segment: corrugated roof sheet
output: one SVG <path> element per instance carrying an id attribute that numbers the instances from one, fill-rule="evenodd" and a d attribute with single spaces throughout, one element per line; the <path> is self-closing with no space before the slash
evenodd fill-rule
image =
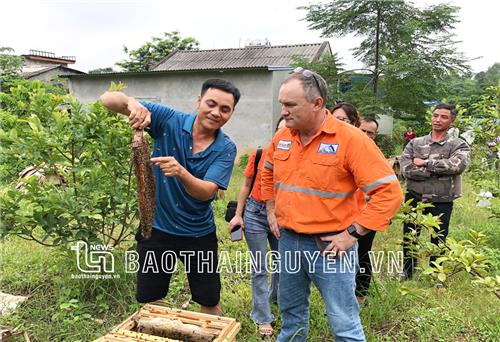
<path id="1" fill-rule="evenodd" d="M 47 72 L 51 70 L 61 68 L 59 69 L 64 70 L 78 74 L 85 74 L 84 72 L 74 69 L 70 68 L 60 65 L 25 65 L 22 67 L 21 74 L 22 76 L 27 79 L 41 74 Z"/>
<path id="2" fill-rule="evenodd" d="M 329 44 L 326 40 L 324 43 L 276 46 L 263 46 L 232 49 L 201 50 L 179 51 L 175 51 L 170 54 L 161 62 L 151 69 L 151 71 L 175 71 L 198 70 L 231 69 L 261 68 L 278 67 L 288 67 L 291 65 L 293 56 L 301 56 L 307 58 L 310 62 L 314 61 L 324 53 L 332 53 Z"/>
<path id="3" fill-rule="evenodd" d="M 23 77 L 28 78 L 54 69 L 58 68 L 59 65 L 53 65 L 49 66 L 45 65 L 30 65 L 26 66 L 23 66 L 21 72 L 21 73 Z"/>

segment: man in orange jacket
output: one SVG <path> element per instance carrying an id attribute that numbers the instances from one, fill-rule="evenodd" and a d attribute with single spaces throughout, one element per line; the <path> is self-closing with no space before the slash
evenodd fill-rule
<path id="1" fill-rule="evenodd" d="M 306 341 L 309 321 L 309 304 L 310 284 L 311 280 L 319 290 L 325 303 L 329 323 L 337 341 L 364 341 L 365 339 L 359 316 L 359 307 L 355 295 L 355 281 L 356 267 L 346 266 L 343 262 L 357 264 L 357 239 L 373 230 L 384 231 L 403 200 L 401 189 L 397 179 L 384 157 L 373 141 L 357 128 L 335 119 L 325 107 L 326 83 L 321 76 L 311 71 L 298 68 L 281 85 L 278 97 L 287 126 L 275 135 L 266 156 L 262 177 L 262 196 L 266 203 L 270 228 L 279 240 L 280 268 L 280 280 L 278 300 L 283 322 L 278 342 L 291 341 Z M 371 198 L 366 206 L 361 209 L 353 195 L 357 188 L 361 188 Z"/>

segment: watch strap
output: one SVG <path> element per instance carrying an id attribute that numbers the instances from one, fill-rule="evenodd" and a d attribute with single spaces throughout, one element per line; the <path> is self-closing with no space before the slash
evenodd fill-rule
<path id="1" fill-rule="evenodd" d="M 355 226 L 354 225 L 350 225 L 347 229 L 347 231 L 349 234 L 357 239 L 360 239 L 362 236 L 357 231 Z"/>

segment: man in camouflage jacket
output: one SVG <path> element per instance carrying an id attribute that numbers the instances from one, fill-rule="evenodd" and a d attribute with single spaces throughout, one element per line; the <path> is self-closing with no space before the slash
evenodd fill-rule
<path id="1" fill-rule="evenodd" d="M 412 206 L 416 206 L 417 202 L 425 202 L 434 204 L 434 208 L 428 208 L 424 211 L 435 216 L 440 215 L 441 226 L 436 231 L 439 236 L 431 238 L 431 242 L 436 245 L 441 241 L 445 241 L 448 234 L 448 229 L 453 207 L 453 200 L 461 196 L 461 175 L 470 161 L 470 148 L 464 140 L 450 136 L 448 130 L 456 116 L 456 109 L 450 104 L 438 104 L 432 114 L 432 132 L 428 135 L 411 140 L 405 147 L 401 161 L 402 172 L 407 181 L 407 192 L 405 200 L 413 199 Z M 416 258 L 411 255 L 413 241 L 406 236 L 413 231 L 418 237 L 421 228 L 410 224 L 405 224 L 403 229 L 405 237 L 403 241 L 404 263 L 404 276 L 410 279 L 417 264 Z M 431 265 L 436 260 L 436 256 L 431 256 L 430 261 Z"/>

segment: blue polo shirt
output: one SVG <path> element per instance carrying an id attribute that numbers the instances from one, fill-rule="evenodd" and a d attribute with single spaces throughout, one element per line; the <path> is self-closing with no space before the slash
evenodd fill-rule
<path id="1" fill-rule="evenodd" d="M 236 147 L 229 137 L 219 129 L 215 140 L 207 149 L 193 155 L 192 150 L 193 146 L 192 129 L 196 115 L 183 113 L 162 105 L 140 101 L 152 114 L 149 133 L 154 140 L 154 146 L 153 157 L 166 156 L 172 156 L 195 177 L 215 183 L 222 189 L 226 189 L 229 182 L 236 154 Z M 153 228 L 160 230 L 169 234 L 180 236 L 197 237 L 206 235 L 216 230 L 211 203 L 215 196 L 206 201 L 200 201 L 190 196 L 176 177 L 165 177 L 158 166 L 152 166 L 156 187 L 156 211 L 153 221 Z"/>

